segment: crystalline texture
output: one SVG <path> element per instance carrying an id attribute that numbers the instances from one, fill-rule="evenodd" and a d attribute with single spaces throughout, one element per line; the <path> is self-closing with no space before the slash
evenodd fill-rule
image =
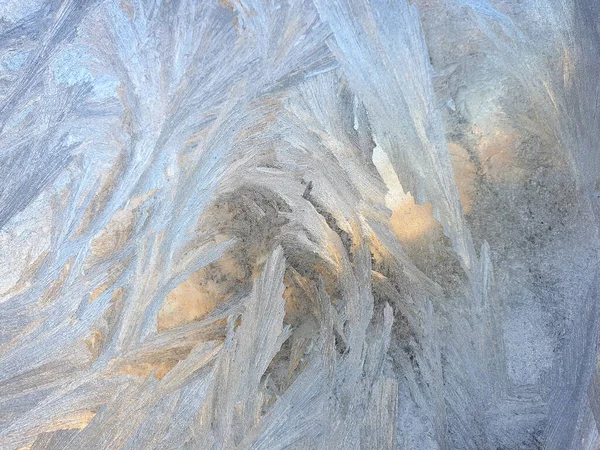
<path id="1" fill-rule="evenodd" d="M 600 89 L 600 6 L 591 0 L 395 0 L 203 1 L 191 0 L 9 0 L 0 5 L 0 449 L 518 449 L 599 449 L 600 387 L 597 356 L 600 166 L 598 113 Z"/>

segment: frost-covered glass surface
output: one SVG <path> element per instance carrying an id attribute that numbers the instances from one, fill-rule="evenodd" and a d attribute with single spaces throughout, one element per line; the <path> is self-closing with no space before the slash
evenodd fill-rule
<path id="1" fill-rule="evenodd" d="M 6 0 L 0 3 L 0 449 L 65 449 L 589 449 L 600 449 L 600 373 L 597 362 L 600 154 L 600 2 L 585 0 Z"/>

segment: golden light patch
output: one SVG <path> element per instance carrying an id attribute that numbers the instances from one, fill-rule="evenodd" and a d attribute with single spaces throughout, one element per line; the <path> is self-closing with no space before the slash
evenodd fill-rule
<path id="1" fill-rule="evenodd" d="M 432 229 L 436 222 L 433 213 L 433 209 L 431 204 L 419 205 L 416 204 L 412 195 L 404 192 L 397 175 L 387 155 L 377 146 L 373 152 L 373 162 L 381 176 L 388 189 L 386 196 L 386 205 L 392 212 L 391 223 L 393 231 L 401 242 L 404 242 L 417 239 Z"/>
<path id="2" fill-rule="evenodd" d="M 92 420 L 95 416 L 97 412 L 89 411 L 80 411 L 72 414 L 63 419 L 62 428 L 60 429 L 78 429 L 80 430 L 86 427 Z"/>
<path id="3" fill-rule="evenodd" d="M 245 280 L 246 274 L 244 269 L 234 256 L 228 254 L 214 263 L 197 271 L 176 287 L 166 296 L 164 303 L 158 314 L 158 332 L 181 326 L 204 317 L 229 297 L 234 290 Z"/>
<path id="4" fill-rule="evenodd" d="M 148 199 L 155 194 L 158 190 L 159 189 L 154 188 L 143 194 L 134 197 L 129 201 L 128 208 L 131 209 L 135 209 L 137 208 Z"/>
<path id="5" fill-rule="evenodd" d="M 200 274 L 194 273 L 186 280 L 171 291 L 167 296 L 163 306 L 159 312 L 158 321 L 158 330 L 161 331 L 177 327 L 185 324 L 202 317 L 209 313 L 217 305 L 217 298 L 210 295 L 211 285 L 205 286 L 202 281 Z"/>
<path id="6" fill-rule="evenodd" d="M 166 361 L 161 361 L 154 364 L 150 363 L 144 363 L 130 364 L 120 367 L 116 373 L 144 377 L 154 373 L 154 377 L 158 380 L 160 380 L 177 364 L 178 360 L 164 360 Z"/>
<path id="7" fill-rule="evenodd" d="M 99 231 L 93 238 L 91 246 L 91 253 L 93 257 L 105 258 L 122 249 L 130 237 L 133 231 L 137 209 L 149 198 L 156 193 L 157 189 L 153 189 L 145 193 L 132 198 L 128 203 L 126 207 L 116 212 L 110 220 L 104 229 Z"/>
<path id="8" fill-rule="evenodd" d="M 43 432 L 52 432 L 60 430 L 78 429 L 79 430 L 84 429 L 92 420 L 95 416 L 97 412 L 89 411 L 76 411 L 67 414 L 61 417 L 56 418 Z"/>
<path id="9" fill-rule="evenodd" d="M 125 209 L 117 212 L 111 219 L 105 228 L 98 233 L 94 238 L 91 245 L 92 254 L 96 257 L 106 257 L 119 250 L 123 247 L 129 238 L 133 230 L 133 225 L 134 215 L 132 209 Z"/>
<path id="10" fill-rule="evenodd" d="M 84 342 L 94 360 L 98 358 L 99 354 L 103 341 L 103 334 L 99 331 L 94 331 L 90 337 L 84 340 Z"/>
<path id="11" fill-rule="evenodd" d="M 91 303 L 93 302 L 107 289 L 108 285 L 109 284 L 105 283 L 93 290 L 90 294 L 89 302 Z"/>
<path id="12" fill-rule="evenodd" d="M 387 206 L 392 210 L 392 216 L 390 220 L 393 231 L 401 243 L 418 239 L 433 228 L 436 222 L 434 217 L 432 204 L 428 203 L 421 205 L 416 204 L 412 195 L 408 194 L 403 199 Z"/>
<path id="13" fill-rule="evenodd" d="M 112 193 L 118 184 L 118 180 L 122 173 L 126 162 L 126 154 L 121 150 L 114 158 L 111 166 L 111 170 L 107 171 L 100 179 L 100 187 L 97 193 L 90 202 L 78 227 L 77 236 L 81 236 L 89 229 L 97 215 L 107 204 Z M 66 199 L 63 206 L 66 207 Z M 68 190 L 65 193 L 68 194 Z"/>
<path id="14" fill-rule="evenodd" d="M 70 273 L 73 262 L 75 258 L 73 257 L 66 262 L 62 268 L 58 278 L 51 283 L 51 284 L 41 296 L 39 302 L 40 306 L 44 306 L 50 303 L 60 292 L 67 278 Z"/>

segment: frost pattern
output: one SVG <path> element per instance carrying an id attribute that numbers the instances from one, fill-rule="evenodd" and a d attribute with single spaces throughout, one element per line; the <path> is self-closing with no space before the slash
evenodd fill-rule
<path id="1" fill-rule="evenodd" d="M 113 0 L 9 1 L 0 10 L 0 448 L 63 449 L 393 449 L 598 449 L 600 408 L 597 357 L 598 198 L 600 171 L 598 114 L 600 43 L 596 27 L 600 9 L 593 1 L 537 0 L 518 2 L 499 0 L 230 0 Z"/>

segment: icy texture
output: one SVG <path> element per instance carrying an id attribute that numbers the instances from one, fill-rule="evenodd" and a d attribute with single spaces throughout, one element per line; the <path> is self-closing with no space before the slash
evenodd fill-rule
<path id="1" fill-rule="evenodd" d="M 600 165 L 600 5 L 593 0 L 321 0 L 267 1 L 167 0 L 8 0 L 0 3 L 0 449 L 65 449 L 590 449 L 600 449 L 600 371 L 597 358 Z"/>

